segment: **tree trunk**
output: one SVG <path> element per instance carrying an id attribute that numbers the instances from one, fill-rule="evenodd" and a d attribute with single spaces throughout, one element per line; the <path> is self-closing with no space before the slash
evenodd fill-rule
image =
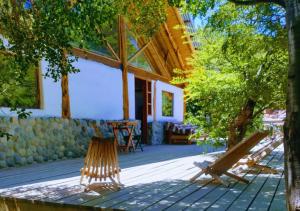
<path id="1" fill-rule="evenodd" d="M 62 118 L 69 119 L 71 118 L 70 105 L 69 91 L 68 84 L 68 75 L 62 75 L 61 81 L 62 95 Z"/>
<path id="2" fill-rule="evenodd" d="M 251 122 L 253 118 L 254 109 L 256 104 L 256 102 L 250 99 L 248 99 L 248 100 L 244 107 L 238 115 L 233 122 L 230 123 L 229 128 L 228 145 L 228 149 L 232 148 L 234 146 L 238 143 L 243 140 L 247 131 L 248 126 Z"/>
<path id="3" fill-rule="evenodd" d="M 300 110 L 299 112 L 300 106 L 300 2 L 295 0 L 286 1 L 287 7 L 287 26 L 289 38 L 289 55 L 290 59 L 288 79 L 288 83 L 287 116 L 285 124 L 285 129 L 284 133 L 285 139 L 284 143 L 285 153 L 285 178 L 286 182 L 287 198 L 287 205 L 289 210 L 300 210 Z"/>

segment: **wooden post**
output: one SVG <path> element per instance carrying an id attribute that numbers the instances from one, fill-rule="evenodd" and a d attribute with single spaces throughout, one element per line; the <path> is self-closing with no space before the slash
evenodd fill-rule
<path id="1" fill-rule="evenodd" d="M 127 42 L 126 35 L 126 29 L 125 22 L 123 17 L 119 16 L 119 46 L 120 52 L 121 68 L 122 72 L 123 90 L 123 118 L 126 120 L 130 119 L 129 118 L 129 105 L 128 86 L 128 68 L 127 49 L 126 40 Z"/>
<path id="2" fill-rule="evenodd" d="M 156 114 L 157 116 L 156 112 L 157 108 L 156 102 L 157 103 L 156 97 L 157 95 L 157 87 L 156 85 L 157 81 L 154 81 L 154 85 L 153 96 L 153 121 L 156 121 L 157 117 Z"/>
<path id="3" fill-rule="evenodd" d="M 183 95 L 183 121 L 184 121 L 186 116 L 187 110 L 187 101 L 186 96 L 186 92 L 184 89 L 183 93 L 184 97 Z"/>
<path id="4" fill-rule="evenodd" d="M 69 119 L 71 117 L 70 106 L 69 90 L 68 85 L 68 75 L 62 75 L 61 81 L 62 95 L 62 118 Z"/>
<path id="5" fill-rule="evenodd" d="M 70 105 L 69 89 L 68 82 L 68 74 L 66 73 L 62 73 L 61 81 L 62 99 L 62 118 L 66 119 L 70 119 L 71 118 Z M 68 52 L 64 51 L 64 55 L 62 59 L 63 59 L 63 63 L 65 63 L 67 58 L 67 53 Z"/>

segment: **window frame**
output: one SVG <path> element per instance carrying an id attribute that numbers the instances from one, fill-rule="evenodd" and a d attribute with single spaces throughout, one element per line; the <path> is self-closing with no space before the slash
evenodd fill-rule
<path id="1" fill-rule="evenodd" d="M 161 95 L 162 99 L 161 97 L 162 101 L 161 105 L 162 113 L 162 117 L 174 117 L 174 112 L 175 108 L 174 110 L 175 106 L 174 101 L 174 95 L 175 97 L 174 93 L 170 92 L 171 91 L 162 90 Z M 171 101 L 172 105 L 172 110 L 171 115 L 164 115 L 164 111 L 163 109 L 164 105 L 163 96 L 164 98 L 164 93 L 170 94 L 172 97 L 172 103 Z"/>
<path id="2" fill-rule="evenodd" d="M 36 94 L 34 97 L 36 102 L 35 104 L 37 105 L 33 106 L 19 106 L 16 108 L 25 109 L 42 109 L 43 107 L 43 94 L 42 75 L 42 71 L 41 64 L 39 61 L 39 64 L 33 69 L 35 69 L 34 73 L 36 82 L 35 84 L 36 84 L 35 88 L 36 90 Z M 7 105 L 2 105 L 0 101 L 0 108 L 8 108 L 11 106 Z"/>

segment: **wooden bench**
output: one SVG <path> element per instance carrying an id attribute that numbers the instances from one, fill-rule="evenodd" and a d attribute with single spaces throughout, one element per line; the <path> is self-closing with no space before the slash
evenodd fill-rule
<path id="1" fill-rule="evenodd" d="M 170 144 L 176 144 L 181 143 L 188 144 L 192 144 L 191 135 L 194 134 L 197 127 L 195 126 L 190 125 L 186 125 L 182 123 L 177 123 L 167 122 L 165 128 L 167 143 Z"/>

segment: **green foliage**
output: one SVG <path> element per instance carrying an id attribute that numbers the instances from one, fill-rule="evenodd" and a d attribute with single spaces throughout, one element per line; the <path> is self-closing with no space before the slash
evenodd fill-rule
<path id="1" fill-rule="evenodd" d="M 52 77 L 56 82 L 63 74 L 79 71 L 73 65 L 76 57 L 65 57 L 66 53 L 72 54 L 71 50 L 74 44 L 79 47 L 91 49 L 95 51 L 103 52 L 107 42 L 117 51 L 118 40 L 116 37 L 118 16 L 123 15 L 130 23 L 133 31 L 140 36 L 151 36 L 165 19 L 166 14 L 167 2 L 163 0 L 158 1 L 152 0 L 145 2 L 141 0 L 104 0 L 100 1 L 96 0 L 90 0 L 80 1 L 74 0 L 70 1 L 60 0 L 55 1 L 49 0 L 37 0 L 33 1 L 25 0 L 16 1 L 13 0 L 9 1 L 0 1 L 0 55 L 11 55 L 10 60 L 11 68 L 0 68 L 3 81 L 0 93 L 0 99 L 3 102 L 11 92 L 7 92 L 7 87 L 15 87 L 21 83 L 25 84 L 28 76 L 27 71 L 29 71 L 43 59 L 48 62 L 47 70 L 45 76 Z M 32 107 L 33 103 L 25 102 L 26 106 Z M 19 101 L 21 98 L 17 97 L 19 90 L 15 94 Z"/>
<path id="2" fill-rule="evenodd" d="M 174 99 L 173 94 L 165 91 L 163 91 L 162 94 L 162 115 L 165 116 L 173 116 L 173 107 Z"/>
<path id="3" fill-rule="evenodd" d="M 24 72 L 26 71 L 29 65 L 36 64 L 43 58 L 49 63 L 48 69 L 45 75 L 51 77 L 55 80 L 59 79 L 61 75 L 70 72 L 77 72 L 78 70 L 74 68 L 72 64 L 76 59 L 72 57 L 65 58 L 65 52 L 71 53 L 72 43 L 80 43 L 82 46 L 87 40 L 96 43 L 104 39 L 107 34 L 104 32 L 108 27 L 113 25 L 117 19 L 118 15 L 122 15 L 126 17 L 132 25 L 132 29 L 139 35 L 149 36 L 153 34 L 165 19 L 165 11 L 167 4 L 165 0 L 157 1 L 126 0 L 118 1 L 107 0 L 97 1 L 99 0 L 71 1 L 59 0 L 55 1 L 49 0 L 36 0 L 27 7 L 23 5 L 29 1 L 10 1 L 0 1 L 0 32 L 9 42 L 11 46 L 0 45 L 2 50 L 14 53 L 15 60 Z"/>
<path id="4" fill-rule="evenodd" d="M 25 118 L 30 114 L 23 109 L 17 109 L 18 106 L 25 105 L 31 108 L 35 103 L 26 96 L 36 96 L 35 93 L 25 91 L 25 89 L 18 87 L 28 83 L 31 79 L 31 73 L 32 67 L 36 67 L 43 58 L 48 64 L 45 77 L 52 77 L 54 81 L 58 81 L 62 75 L 80 71 L 72 65 L 78 59 L 73 56 L 71 51 L 74 44 L 82 48 L 90 48 L 93 50 L 103 52 L 103 46 L 108 42 L 115 50 L 119 40 L 115 38 L 117 27 L 116 22 L 120 14 L 124 16 L 130 24 L 132 31 L 140 36 L 148 37 L 154 34 L 166 17 L 166 9 L 169 3 L 165 0 L 151 0 L 147 1 L 139 0 L 67 0 L 33 0 L 0 0 L 0 55 L 10 55 L 9 67 L 1 68 L 0 102 L 12 106 L 17 112 L 20 118 Z M 66 58 L 66 54 L 72 55 L 67 57 Z M 15 90 L 15 92 L 8 91 Z"/>
<path id="5" fill-rule="evenodd" d="M 251 24 L 242 17 L 242 11 L 236 10 L 231 3 L 231 6 L 223 5 L 220 16 L 215 15 L 205 27 L 199 30 L 198 37 L 202 47 L 195 53 L 191 62 L 193 70 L 187 73 L 189 76 L 185 79 L 178 77 L 175 82 L 183 82 L 189 84 L 186 86 L 187 100 L 188 120 L 202 127 L 204 132 L 215 138 L 226 138 L 228 135 L 229 124 L 235 120 L 249 99 L 253 100 L 256 104 L 254 112 L 254 118 L 250 125 L 249 131 L 257 129 L 261 126 L 261 115 L 263 110 L 267 108 L 280 109 L 285 109 L 285 97 L 287 82 L 288 54 L 287 49 L 286 34 L 283 28 L 277 27 L 275 33 L 264 33 L 258 29 L 256 24 Z M 218 22 L 223 23 L 226 27 L 217 27 Z"/>
<path id="6" fill-rule="evenodd" d="M 27 72 L 26 76 L 22 76 L 22 71 L 15 65 L 11 56 L 0 55 L 0 74 L 1 76 L 0 81 L 1 87 L 0 92 L 1 90 L 0 99 L 0 106 L 12 107 L 14 108 L 18 107 L 29 108 L 37 108 L 37 98 L 38 92 L 36 73 L 37 69 L 35 66 L 31 66 Z"/>

